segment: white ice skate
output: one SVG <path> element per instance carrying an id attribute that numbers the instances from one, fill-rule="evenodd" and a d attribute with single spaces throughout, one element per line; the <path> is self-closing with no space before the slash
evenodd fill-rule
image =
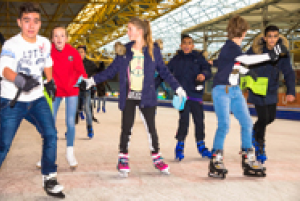
<path id="1" fill-rule="evenodd" d="M 36 164 L 36 168 L 39 169 L 41 169 L 41 161 L 38 161 Z"/>
<path id="2" fill-rule="evenodd" d="M 69 146 L 68 148 L 67 146 L 66 154 L 66 158 L 70 166 L 70 168 L 74 170 L 78 165 L 78 163 L 76 159 L 74 154 L 74 150 L 73 147 Z"/>

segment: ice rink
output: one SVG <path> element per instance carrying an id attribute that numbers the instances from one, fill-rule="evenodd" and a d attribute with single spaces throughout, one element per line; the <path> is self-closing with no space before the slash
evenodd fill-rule
<path id="1" fill-rule="evenodd" d="M 178 126 L 178 113 L 175 109 L 159 107 L 157 111 L 156 122 L 162 155 L 165 161 L 170 167 L 170 176 L 162 175 L 154 168 L 150 154 L 147 134 L 139 114 L 136 115 L 129 151 L 131 172 L 127 179 L 120 178 L 116 169 L 121 122 L 121 114 L 115 102 L 107 102 L 107 113 L 95 113 L 101 124 L 94 123 L 95 137 L 91 140 L 87 139 L 86 123 L 82 120 L 76 127 L 75 154 L 80 166 L 74 171 L 70 169 L 65 157 L 66 146 L 65 135 L 66 128 L 65 123 L 65 109 L 62 103 L 57 119 L 58 137 L 58 181 L 65 186 L 66 200 L 74 201 L 113 200 L 169 200 L 210 200 L 247 200 L 264 201 L 271 200 L 300 201 L 300 121 L 277 120 L 267 128 L 267 142 L 266 147 L 269 160 L 266 162 L 267 178 L 250 178 L 242 175 L 240 148 L 240 128 L 236 119 L 232 115 L 231 128 L 225 142 L 224 163 L 229 172 L 225 180 L 211 178 L 207 177 L 209 160 L 201 158 L 196 148 L 193 122 L 190 118 L 190 131 L 186 141 L 184 160 L 180 162 L 174 161 L 174 150 L 176 142 L 174 137 Z M 0 201 L 21 200 L 55 200 L 46 195 L 42 188 L 42 180 L 40 172 L 35 166 L 36 162 L 40 159 L 42 140 L 34 127 L 27 122 L 23 121 L 11 148 L 10 152 L 0 171 Z M 206 142 L 209 150 L 212 146 L 217 123 L 215 113 L 205 112 Z"/>

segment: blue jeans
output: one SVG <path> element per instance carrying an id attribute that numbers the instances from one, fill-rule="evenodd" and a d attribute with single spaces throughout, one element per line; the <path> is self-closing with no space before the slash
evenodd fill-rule
<path id="1" fill-rule="evenodd" d="M 105 108 L 106 104 L 106 98 L 107 100 L 106 96 L 101 96 L 103 97 L 98 97 L 97 102 L 98 100 L 98 108 L 100 108 L 101 106 L 101 102 L 102 100 L 102 108 Z"/>
<path id="2" fill-rule="evenodd" d="M 78 100 L 78 96 L 72 96 L 70 97 L 65 97 L 66 109 L 66 120 L 67 130 L 66 134 L 67 142 L 67 146 L 72 146 L 74 145 L 75 133 L 75 122 L 76 112 Z M 56 123 L 57 112 L 59 108 L 60 102 L 61 104 L 62 97 L 56 97 L 54 102 L 53 103 L 53 114 L 54 120 Z"/>
<path id="3" fill-rule="evenodd" d="M 0 167 L 5 159 L 15 135 L 20 125 L 21 121 L 25 118 L 30 118 L 33 122 L 37 129 L 41 131 L 41 137 L 43 138 L 43 142 L 42 167 L 41 171 L 43 175 L 47 175 L 51 173 L 57 172 L 56 158 L 57 150 L 57 133 L 55 125 L 51 111 L 46 99 L 43 97 L 31 102 L 17 102 L 13 108 L 10 107 L 10 100 L 3 98 L 0 99 L 0 137 Z"/>
<path id="4" fill-rule="evenodd" d="M 229 92 L 226 94 L 226 85 L 218 85 L 214 87 L 212 92 L 214 109 L 218 119 L 218 127 L 216 132 L 214 141 L 213 150 L 223 150 L 224 141 L 227 134 L 229 130 L 230 120 L 230 112 L 232 112 L 237 120 L 238 120 L 241 126 L 241 138 L 242 144 L 241 148 L 252 148 L 251 140 L 252 136 L 251 135 L 253 125 L 251 117 L 248 109 L 247 104 L 241 90 L 240 90 L 239 86 L 228 87 Z"/>
<path id="5" fill-rule="evenodd" d="M 92 110 L 91 103 L 91 90 L 88 90 L 84 92 L 81 92 L 81 96 L 83 96 L 83 108 L 86 115 L 86 118 L 87 126 L 92 126 L 92 113 L 91 108 Z"/>

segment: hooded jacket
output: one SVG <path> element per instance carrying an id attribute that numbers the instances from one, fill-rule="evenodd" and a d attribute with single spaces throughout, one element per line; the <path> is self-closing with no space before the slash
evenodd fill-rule
<path id="1" fill-rule="evenodd" d="M 196 88 L 197 84 L 196 83 L 196 79 L 199 74 L 204 74 L 205 76 L 205 80 L 209 80 L 211 77 L 211 65 L 206 61 L 205 57 L 202 52 L 195 50 L 188 54 L 185 54 L 182 50 L 178 50 L 176 55 L 172 58 L 168 64 L 169 69 L 174 76 L 186 92 L 188 97 L 198 98 L 202 98 L 204 91 L 204 90 L 197 91 Z"/>
<path id="2" fill-rule="evenodd" d="M 268 88 L 266 96 L 262 96 L 254 94 L 250 89 L 249 91 L 248 102 L 257 105 L 261 106 L 265 105 L 276 104 L 278 101 L 279 76 L 280 72 L 282 72 L 284 76 L 285 81 L 287 88 L 287 95 L 295 95 L 295 74 L 292 68 L 289 54 L 286 55 L 281 57 L 275 62 L 269 61 L 258 64 L 250 67 L 254 70 L 259 77 L 264 77 L 268 78 Z M 267 50 L 266 43 L 263 38 L 265 35 L 261 34 L 255 38 L 252 47 L 246 53 L 250 55 L 253 54 L 257 54 L 268 53 L 268 48 Z M 279 42 L 282 42 L 288 49 L 289 45 L 288 40 L 282 35 L 280 35 Z"/>
<path id="3" fill-rule="evenodd" d="M 172 75 L 164 63 L 158 44 L 155 43 L 153 50 L 154 59 L 153 61 L 148 52 L 148 47 L 143 47 L 144 59 L 144 77 L 142 93 L 140 108 L 153 107 L 157 105 L 157 97 L 155 87 L 155 80 L 154 78 L 155 70 L 157 70 L 162 78 L 168 82 L 173 90 L 176 90 L 180 86 L 176 79 Z M 120 47 L 121 51 L 116 50 L 116 52 L 122 52 L 122 54 L 117 55 L 115 59 L 107 69 L 102 72 L 97 74 L 93 77 L 96 83 L 101 83 L 108 79 L 112 79 L 116 73 L 119 73 L 119 81 L 120 89 L 119 106 L 120 110 L 124 110 L 129 89 L 129 68 L 130 62 L 133 57 L 133 53 L 131 49 L 135 42 L 130 42 L 125 45 Z M 119 49 L 118 45 L 115 49 Z"/>

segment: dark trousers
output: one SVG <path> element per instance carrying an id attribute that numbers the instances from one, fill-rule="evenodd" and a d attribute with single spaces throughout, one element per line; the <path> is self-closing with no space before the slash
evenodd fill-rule
<path id="1" fill-rule="evenodd" d="M 132 129 L 135 117 L 136 110 L 136 106 L 139 106 L 140 102 L 140 100 L 130 100 L 130 99 L 126 101 L 126 105 L 125 108 L 122 113 L 122 129 L 121 133 L 119 149 L 120 149 L 120 153 L 127 154 L 128 152 L 128 147 L 130 139 Z M 156 107 L 150 107 L 146 108 L 140 108 L 141 114 L 142 112 L 142 117 L 146 126 L 149 140 L 150 148 L 150 149 L 153 155 L 159 152 L 159 148 L 158 137 L 155 125 L 155 115 Z"/>
<path id="2" fill-rule="evenodd" d="M 179 141 L 184 141 L 187 135 L 188 131 L 189 123 L 189 119 L 190 113 L 192 113 L 193 121 L 194 119 L 195 129 L 195 134 L 196 142 L 204 140 L 205 136 L 204 129 L 205 129 L 204 124 L 204 119 L 203 104 L 200 102 L 189 100 L 188 99 L 185 105 L 184 110 L 179 112 L 180 115 L 178 133 L 177 131 L 176 139 Z"/>
<path id="3" fill-rule="evenodd" d="M 254 125 L 255 137 L 256 141 L 260 143 L 264 143 L 265 141 L 265 133 L 267 125 L 271 123 L 275 120 L 276 114 L 276 104 L 269 104 L 271 105 L 267 105 L 261 106 L 255 105 L 256 113 L 257 111 L 258 118 Z"/>

